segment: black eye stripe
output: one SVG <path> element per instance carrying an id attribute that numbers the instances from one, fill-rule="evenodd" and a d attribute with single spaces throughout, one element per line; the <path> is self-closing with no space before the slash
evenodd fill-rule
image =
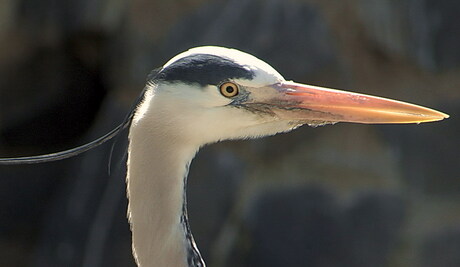
<path id="1" fill-rule="evenodd" d="M 151 80 L 156 80 L 174 82 L 197 83 L 204 87 L 207 85 L 217 85 L 223 81 L 231 79 L 245 79 L 250 80 L 254 78 L 255 74 L 250 69 L 227 58 L 219 56 L 207 54 L 195 54 L 180 59 L 163 69 L 153 76 Z"/>

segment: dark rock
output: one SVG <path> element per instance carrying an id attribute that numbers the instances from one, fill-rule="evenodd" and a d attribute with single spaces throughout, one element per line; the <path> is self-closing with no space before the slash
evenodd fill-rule
<path id="1" fill-rule="evenodd" d="M 189 219 L 194 236 L 203 258 L 207 261 L 210 259 L 210 255 L 217 238 L 223 226 L 229 218 L 232 208 L 236 201 L 236 196 L 242 182 L 245 177 L 243 162 L 230 151 L 223 149 L 219 149 L 217 144 L 217 147 L 207 147 L 200 151 L 197 156 L 192 162 L 190 169 L 188 180 L 187 195 L 188 201 Z"/>
<path id="2" fill-rule="evenodd" d="M 369 192 L 353 200 L 351 207 L 340 204 L 335 196 L 318 187 L 306 186 L 293 187 L 269 190 L 260 194 L 250 208 L 243 226 L 246 244 L 240 242 L 235 249 L 236 256 L 227 266 L 290 266 L 351 266 L 355 267 L 368 266 L 388 266 L 388 257 L 394 251 L 399 239 L 404 211 L 401 200 L 397 195 L 374 192 Z"/>
<path id="3" fill-rule="evenodd" d="M 350 227 L 349 231 L 350 235 L 350 244 L 352 248 L 352 254 L 354 261 L 353 266 L 360 267 L 374 266 L 379 267 L 390 266 L 388 260 L 392 252 L 396 250 L 397 244 L 400 238 L 405 210 L 402 199 L 396 195 L 377 192 L 373 193 L 368 193 L 359 197 L 353 201 L 355 203 L 349 208 Z"/>
<path id="4" fill-rule="evenodd" d="M 460 35 L 456 33 L 460 27 L 460 22 L 457 17 L 460 11 L 460 3 L 456 1 L 416 0 L 406 0 L 402 1 L 386 0 L 382 1 L 376 0 L 372 1 L 362 0 L 356 3 L 356 9 L 367 35 L 379 46 L 384 53 L 396 55 L 402 55 L 407 58 L 412 58 L 421 66 L 430 70 L 436 70 L 453 69 L 460 66 L 460 55 L 456 52 L 460 46 Z"/>
<path id="5" fill-rule="evenodd" d="M 460 147 L 460 141 L 458 134 L 460 127 L 460 120 L 454 117 L 437 124 L 432 123 L 428 124 L 399 126 L 400 127 L 382 126 L 380 127 L 388 141 L 393 147 L 397 148 L 403 170 L 405 182 L 408 184 L 408 189 L 413 192 L 432 194 L 442 196 L 447 194 L 456 195 L 460 192 L 460 182 L 458 172 L 459 157 L 457 148 Z M 460 105 L 453 103 L 444 103 L 439 105 L 443 110 L 449 114 L 458 114 L 460 111 Z"/>
<path id="6" fill-rule="evenodd" d="M 310 266 L 347 266 L 350 261 L 347 259 L 348 251 L 346 240 L 346 220 L 341 209 L 332 195 L 319 188 L 299 187 L 282 190 L 272 190 L 261 194 L 256 200 L 248 215 L 247 230 L 250 237 L 251 247 L 246 258 L 244 266 L 288 266 L 292 267 L 309 265 Z"/>
<path id="7" fill-rule="evenodd" d="M 39 47 L 34 49 L 28 61 L 13 64 L 1 75 L 0 86 L 1 97 L 0 113 L 9 115 L 1 118 L 0 127 L 0 142 L 12 147 L 36 147 L 34 153 L 45 153 L 51 150 L 64 149 L 66 145 L 78 139 L 90 126 L 106 94 L 107 90 L 101 74 L 100 57 L 98 53 L 104 47 L 104 37 L 96 33 L 82 33 L 71 37 L 64 45 L 53 47 Z M 91 49 L 97 50 L 91 54 Z"/>
<path id="8" fill-rule="evenodd" d="M 460 27 L 460 20 L 457 19 L 460 12 L 460 2 L 456 1 L 441 1 L 433 0 L 415 1 L 411 0 L 409 4 L 408 16 L 410 28 L 411 43 L 408 51 L 413 52 L 419 63 L 426 68 L 431 69 L 439 70 L 456 68 L 460 66 L 460 55 L 457 48 L 460 47 L 460 35 L 458 34 Z"/>
<path id="9" fill-rule="evenodd" d="M 35 258 L 32 265 L 37 267 L 42 266 L 134 266 L 134 261 L 131 254 L 129 225 L 126 218 L 125 159 L 127 140 L 126 136 L 116 137 L 115 149 L 111 158 L 111 142 L 80 156 L 64 175 L 68 177 L 66 183 L 62 183 L 56 194 L 52 205 L 46 213 L 43 223 L 44 227 L 35 254 Z M 87 139 L 94 139 L 118 124 L 124 116 L 126 110 L 122 110 L 113 102 L 107 102 L 99 119 L 96 123 L 98 125 Z M 108 173 L 109 159 L 112 160 L 111 176 Z"/>
<path id="10" fill-rule="evenodd" d="M 41 226 L 40 218 L 47 209 L 49 203 L 53 200 L 53 196 L 60 184 L 64 183 L 68 180 L 61 174 L 65 173 L 72 160 L 38 165 L 14 166 L 0 166 L 0 245 L 1 249 L 0 258 L 0 266 L 25 266 L 30 262 L 33 257 L 34 244 L 36 244 Z"/>
<path id="11" fill-rule="evenodd" d="M 436 267 L 440 266 L 447 267 L 455 267 L 460 266 L 460 229 L 447 229 L 440 232 L 429 235 L 424 241 L 422 245 L 421 252 L 421 260 L 420 267 Z"/>
<path id="12" fill-rule="evenodd" d="M 237 48 L 255 55 L 268 62 L 287 78 L 304 77 L 310 75 L 334 64 L 336 59 L 336 51 L 327 24 L 317 9 L 308 4 L 297 1 L 290 1 L 276 0 L 267 2 L 258 0 L 245 0 L 243 1 L 228 1 L 224 5 L 220 2 L 212 2 L 204 5 L 193 14 L 185 17 L 174 27 L 166 38 L 158 54 L 165 60 L 176 53 L 195 46 L 204 45 L 217 45 Z"/>

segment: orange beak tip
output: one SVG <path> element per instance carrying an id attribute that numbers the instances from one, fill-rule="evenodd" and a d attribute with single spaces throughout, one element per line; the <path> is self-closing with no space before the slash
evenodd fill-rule
<path id="1" fill-rule="evenodd" d="M 379 97 L 344 91 L 290 82 L 285 82 L 280 86 L 287 98 L 296 103 L 295 107 L 306 112 L 296 112 L 300 117 L 316 121 L 322 121 L 351 122 L 369 124 L 379 124 L 394 123 L 398 124 L 431 122 L 438 121 L 449 118 L 449 115 L 432 109 L 417 105 L 395 100 Z"/>

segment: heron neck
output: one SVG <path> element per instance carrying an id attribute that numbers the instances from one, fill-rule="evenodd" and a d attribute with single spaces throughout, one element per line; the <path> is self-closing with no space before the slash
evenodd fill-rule
<path id="1" fill-rule="evenodd" d="M 133 252 L 139 266 L 145 267 L 154 266 L 165 266 L 178 267 L 189 266 L 190 258 L 190 246 L 194 245 L 188 226 L 186 211 L 185 190 L 186 177 L 189 164 L 199 147 L 176 140 L 173 136 L 161 135 L 160 131 L 151 130 L 160 126 L 156 123 L 150 126 L 151 119 L 147 120 L 142 118 L 131 126 L 129 137 L 130 141 L 128 155 L 127 190 L 129 202 L 128 207 L 128 215 L 131 226 L 133 247 Z"/>

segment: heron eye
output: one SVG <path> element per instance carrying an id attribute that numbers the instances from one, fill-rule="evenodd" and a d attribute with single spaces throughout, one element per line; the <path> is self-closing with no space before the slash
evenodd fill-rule
<path id="1" fill-rule="evenodd" d="M 223 96 L 228 97 L 232 97 L 236 96 L 239 92 L 239 90 L 238 86 L 234 83 L 230 82 L 223 83 L 225 84 L 220 85 L 220 91 Z"/>

